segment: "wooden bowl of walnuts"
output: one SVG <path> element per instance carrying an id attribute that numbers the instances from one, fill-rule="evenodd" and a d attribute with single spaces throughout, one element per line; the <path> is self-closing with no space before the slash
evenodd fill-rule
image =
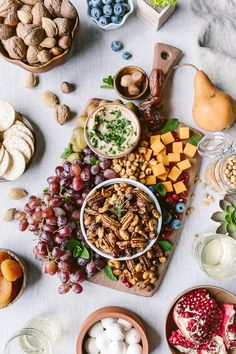
<path id="1" fill-rule="evenodd" d="M 35 73 L 42 73 L 52 69 L 56 66 L 64 63 L 68 57 L 72 46 L 72 42 L 76 31 L 79 26 L 79 16 L 74 6 L 67 0 L 17 0 L 0 0 L 0 54 L 4 59 L 29 71 Z"/>

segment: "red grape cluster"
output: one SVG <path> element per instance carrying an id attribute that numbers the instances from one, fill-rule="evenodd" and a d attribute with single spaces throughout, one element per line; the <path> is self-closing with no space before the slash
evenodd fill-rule
<path id="1" fill-rule="evenodd" d="M 60 294 L 65 294 L 71 289 L 76 293 L 81 293 L 83 289 L 80 283 L 92 276 L 99 270 L 103 269 L 106 264 L 104 260 L 97 255 L 93 253 L 83 238 L 79 223 L 80 213 L 80 209 L 86 196 L 94 186 L 105 180 L 117 177 L 116 173 L 110 168 L 111 161 L 97 156 L 87 147 L 81 155 L 81 160 L 77 160 L 72 163 L 65 161 L 62 166 L 55 167 L 55 176 L 51 176 L 47 180 L 49 186 L 41 198 L 34 196 L 30 196 L 24 210 L 17 213 L 15 218 L 19 220 L 19 227 L 21 231 L 29 230 L 34 233 L 38 240 L 37 244 L 33 250 L 36 258 L 42 262 L 42 269 L 44 273 L 51 275 L 57 274 L 62 284 L 60 285 L 58 290 Z M 74 241 L 75 249 L 67 246 L 69 241 Z M 86 258 L 83 254 L 87 254 Z"/>

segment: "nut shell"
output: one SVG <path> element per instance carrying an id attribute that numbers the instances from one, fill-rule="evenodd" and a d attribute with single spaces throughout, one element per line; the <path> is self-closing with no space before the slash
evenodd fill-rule
<path id="1" fill-rule="evenodd" d="M 25 58 L 26 54 L 27 48 L 23 40 L 20 38 L 16 36 L 14 36 L 6 40 L 4 45 L 10 57 L 14 59 L 21 59 Z"/>
<path id="2" fill-rule="evenodd" d="M 39 62 L 38 57 L 39 52 L 42 51 L 43 48 L 39 46 L 29 46 L 27 50 L 26 57 L 26 58 L 30 65 L 33 65 L 38 63 Z"/>
<path id="3" fill-rule="evenodd" d="M 5 24 L 0 24 L 0 40 L 6 40 L 13 36 L 14 32 L 14 30 L 12 26 Z"/>
<path id="4" fill-rule="evenodd" d="M 31 23 L 33 18 L 32 14 L 30 12 L 22 10 L 18 10 L 17 13 L 19 19 L 22 23 L 27 24 Z"/>
<path id="5" fill-rule="evenodd" d="M 21 0 L 21 3 L 28 5 L 34 6 L 39 0 Z"/>
<path id="6" fill-rule="evenodd" d="M 9 13 L 15 12 L 19 9 L 21 5 L 18 1 L 12 0 L 0 0 L 0 16 L 3 17 L 7 17 Z"/>
<path id="7" fill-rule="evenodd" d="M 71 43 L 71 37 L 69 36 L 65 36 L 61 37 L 58 43 L 59 47 L 63 49 L 68 49 L 70 47 Z"/>
<path id="8" fill-rule="evenodd" d="M 58 33 L 58 29 L 56 24 L 50 19 L 46 17 L 43 17 L 42 20 L 42 27 L 45 31 L 46 35 L 51 38 L 56 36 Z"/>
<path id="9" fill-rule="evenodd" d="M 56 46 L 57 42 L 55 38 L 45 38 L 40 44 L 40 46 L 44 48 L 48 48 L 50 49 Z"/>
<path id="10" fill-rule="evenodd" d="M 38 61 L 42 64 L 44 64 L 51 60 L 52 56 L 52 53 L 49 51 L 44 49 L 38 53 Z"/>
<path id="11" fill-rule="evenodd" d="M 45 33 L 44 29 L 36 25 L 25 25 L 25 30 L 24 35 L 25 34 L 23 39 L 24 39 L 25 44 L 29 46 L 35 46 L 40 44 L 45 37 Z"/>
<path id="12" fill-rule="evenodd" d="M 60 11 L 61 16 L 69 19 L 73 19 L 76 18 L 77 15 L 75 7 L 67 0 L 62 0 L 61 9 L 61 13 Z"/>
<path id="13" fill-rule="evenodd" d="M 54 108 L 59 104 L 59 100 L 58 97 L 52 92 L 50 91 L 46 91 L 41 94 L 41 99 L 44 104 L 52 108 Z"/>
<path id="14" fill-rule="evenodd" d="M 54 18 L 54 22 L 57 26 L 58 30 L 58 35 L 61 37 L 69 35 L 71 31 L 72 25 L 71 21 L 69 19 L 65 18 L 56 18 L 55 20 Z"/>
<path id="15" fill-rule="evenodd" d="M 4 23 L 11 26 L 16 26 L 18 24 L 19 20 L 16 12 L 11 12 L 13 13 L 9 13 L 7 17 L 5 19 Z"/>
<path id="16" fill-rule="evenodd" d="M 57 105 L 55 109 L 55 114 L 57 122 L 61 125 L 64 125 L 71 117 L 71 112 L 70 108 L 66 105 Z"/>
<path id="17" fill-rule="evenodd" d="M 42 25 L 42 20 L 43 16 L 45 18 L 50 17 L 49 11 L 47 9 L 44 5 L 44 4 L 39 2 L 37 3 L 36 3 L 32 10 L 33 22 L 33 24 L 40 25 Z"/>
<path id="18" fill-rule="evenodd" d="M 45 0 L 44 2 L 45 6 L 48 10 L 51 15 L 55 17 L 61 15 L 61 10 L 62 0 Z"/>

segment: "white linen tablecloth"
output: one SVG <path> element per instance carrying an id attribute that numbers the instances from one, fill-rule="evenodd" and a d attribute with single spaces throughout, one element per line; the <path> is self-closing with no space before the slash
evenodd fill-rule
<path id="1" fill-rule="evenodd" d="M 7 190 L 14 186 L 24 187 L 30 194 L 39 194 L 46 185 L 46 178 L 54 173 L 54 168 L 60 161 L 59 156 L 68 142 L 75 124 L 73 120 L 62 127 L 57 124 L 50 109 L 42 105 L 39 94 L 45 90 L 51 90 L 58 94 L 62 102 L 69 105 L 72 110 L 79 113 L 90 97 L 100 97 L 110 99 L 118 98 L 113 90 L 103 90 L 99 88 L 102 78 L 114 73 L 121 67 L 128 64 L 137 64 L 149 73 L 152 66 L 154 44 L 159 41 L 168 43 L 181 48 L 185 54 L 182 61 L 197 64 L 196 59 L 198 50 L 197 45 L 197 28 L 192 26 L 192 15 L 189 8 L 189 0 L 182 0 L 177 10 L 161 30 L 157 32 L 149 25 L 140 21 L 135 15 L 131 16 L 123 27 L 114 31 L 102 31 L 87 17 L 85 0 L 73 1 L 79 12 L 81 23 L 80 37 L 76 39 L 73 56 L 64 64 L 47 73 L 40 75 L 40 85 L 30 91 L 23 87 L 27 72 L 0 59 L 0 99 L 10 101 L 15 109 L 30 118 L 37 127 L 37 152 L 32 165 L 22 178 L 14 183 L 0 183 L 0 216 L 7 208 L 23 206 L 24 201 L 12 202 L 7 195 Z M 234 281 L 219 282 L 209 279 L 199 268 L 191 254 L 191 246 L 194 234 L 215 230 L 216 224 L 210 220 L 210 216 L 216 209 L 220 195 L 215 195 L 215 203 L 207 207 L 202 205 L 205 191 L 199 184 L 196 190 L 196 198 L 193 202 L 195 210 L 191 216 L 187 217 L 178 246 L 159 290 L 153 298 L 145 298 L 118 292 L 88 283 L 84 283 L 84 291 L 80 296 L 71 292 L 66 295 L 59 295 L 57 291 L 59 284 L 59 278 L 41 275 L 39 262 L 35 260 L 32 252 L 33 244 L 33 234 L 29 232 L 20 233 L 17 223 L 4 223 L 1 216 L 0 246 L 14 250 L 26 259 L 29 273 L 28 286 L 23 296 L 15 305 L 0 311 L 0 352 L 2 352 L 7 339 L 31 318 L 38 314 L 50 312 L 58 316 L 62 324 L 63 332 L 53 351 L 54 354 L 75 354 L 76 339 L 83 320 L 93 311 L 101 306 L 116 305 L 126 307 L 139 315 L 146 324 L 149 337 L 151 352 L 157 354 L 167 354 L 168 348 L 165 341 L 164 328 L 166 314 L 170 304 L 177 294 L 189 287 L 201 284 L 214 284 L 236 292 L 236 285 Z M 175 73 L 169 101 L 170 117 L 177 117 L 185 123 L 194 126 L 191 114 L 194 71 L 188 68 L 184 68 Z M 133 57 L 127 63 L 122 59 L 121 52 L 115 53 L 110 48 L 111 41 L 118 39 L 124 43 L 124 49 L 132 53 Z M 76 83 L 78 90 L 68 95 L 61 94 L 59 86 L 63 80 Z M 202 171 L 205 169 L 206 161 L 203 162 Z"/>

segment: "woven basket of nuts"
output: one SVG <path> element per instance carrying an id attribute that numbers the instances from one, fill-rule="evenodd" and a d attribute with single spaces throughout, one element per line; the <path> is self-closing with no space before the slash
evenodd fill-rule
<path id="1" fill-rule="evenodd" d="M 129 260 L 140 256 L 146 252 L 153 246 L 157 239 L 161 230 L 162 220 L 161 208 L 158 201 L 152 192 L 147 187 L 136 181 L 121 178 L 117 179 L 112 179 L 101 183 L 92 190 L 86 198 L 81 209 L 80 218 L 81 229 L 85 239 L 93 250 L 105 258 L 123 261 Z"/>
<path id="2" fill-rule="evenodd" d="M 6 60 L 31 72 L 40 73 L 50 70 L 56 66 L 64 63 L 67 59 L 70 53 L 74 36 L 79 26 L 79 16 L 74 6 L 67 0 L 30 0 L 24 1 L 4 0 L 0 0 L 0 55 Z"/>

